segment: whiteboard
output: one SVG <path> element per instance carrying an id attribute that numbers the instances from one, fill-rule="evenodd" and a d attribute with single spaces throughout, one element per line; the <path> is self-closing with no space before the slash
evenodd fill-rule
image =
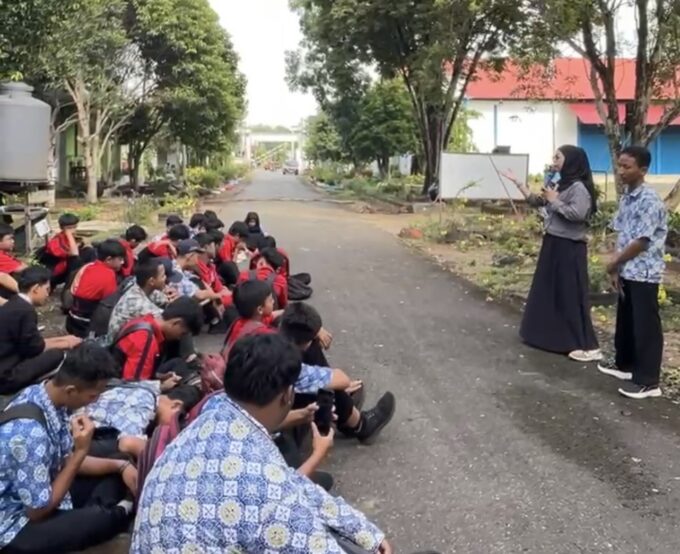
<path id="1" fill-rule="evenodd" d="M 467 153 L 443 153 L 440 165 L 440 190 L 441 198 L 446 199 L 464 198 L 469 199 L 506 199 L 510 196 L 514 200 L 519 200 L 524 198 L 514 183 L 510 182 L 497 173 L 510 169 L 523 184 L 527 182 L 529 162 L 529 156 L 525 154 L 489 154 Z"/>

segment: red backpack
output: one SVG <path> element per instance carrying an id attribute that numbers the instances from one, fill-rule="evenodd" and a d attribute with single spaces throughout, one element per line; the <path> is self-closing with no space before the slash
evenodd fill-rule
<path id="1" fill-rule="evenodd" d="M 248 320 L 243 327 L 240 333 L 237 337 L 232 337 L 234 327 L 238 320 L 231 325 L 226 334 L 225 341 L 221 352 L 221 356 L 225 364 L 228 360 L 229 354 L 235 343 L 241 338 L 258 334 L 264 329 L 266 329 L 266 325 L 260 321 Z M 222 377 L 223 379 L 224 372 L 222 372 Z"/>
<path id="2" fill-rule="evenodd" d="M 161 455 L 169 444 L 180 434 L 181 430 L 194 421 L 200 414 L 207 400 L 222 391 L 217 391 L 204 397 L 200 402 L 193 407 L 183 420 L 180 414 L 176 414 L 173 418 L 170 423 L 157 426 L 146 444 L 137 462 L 138 484 L 137 499 L 140 499 L 144 483 L 155 462 Z"/>
<path id="3" fill-rule="evenodd" d="M 202 363 L 200 371 L 201 387 L 203 394 L 208 394 L 223 390 L 223 381 L 226 368 L 226 359 L 219 354 L 211 353 L 202 356 Z"/>

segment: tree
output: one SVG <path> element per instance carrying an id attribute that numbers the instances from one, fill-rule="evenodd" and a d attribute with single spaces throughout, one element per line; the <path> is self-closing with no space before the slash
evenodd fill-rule
<path id="1" fill-rule="evenodd" d="M 358 121 L 352 133 L 352 148 L 362 161 L 371 161 L 376 160 L 382 177 L 388 176 L 390 159 L 394 155 L 403 154 L 413 151 L 416 144 L 417 129 L 414 123 L 408 94 L 402 82 L 393 80 L 375 83 L 362 100 L 360 104 Z"/>
<path id="2" fill-rule="evenodd" d="M 342 142 L 338 133 L 327 114 L 322 112 L 317 115 L 308 118 L 305 126 L 306 130 L 306 140 L 304 148 L 306 158 L 316 163 L 328 161 L 335 162 L 339 162 L 346 159 L 347 155 L 342 148 Z"/>
<path id="3" fill-rule="evenodd" d="M 473 134 L 469 124 L 470 120 L 475 119 L 481 115 L 477 112 L 466 108 L 462 108 L 453 126 L 449 141 L 446 150 L 448 152 L 463 152 L 461 153 L 477 152 L 477 149 L 473 141 Z"/>
<path id="4" fill-rule="evenodd" d="M 608 141 L 613 169 L 623 143 L 649 145 L 680 113 L 680 3 L 676 0 L 635 0 L 627 3 L 617 0 L 578 0 L 572 3 L 561 0 L 531 0 L 530 22 L 532 26 L 531 42 L 522 47 L 531 60 L 545 61 L 551 56 L 558 55 L 560 47 L 567 44 L 589 63 L 589 80 Z M 635 89 L 634 100 L 625 105 L 625 117 L 621 122 L 617 87 L 622 73 L 631 69 L 621 65 L 620 58 L 633 52 Z M 618 31 L 616 23 L 624 19 L 636 21 L 633 45 Z M 663 101 L 664 110 L 657 124 L 647 125 L 648 110 L 654 101 Z"/>
<path id="5" fill-rule="evenodd" d="M 382 75 L 388 77 L 399 76 L 406 86 L 418 126 L 420 142 L 426 165 L 424 189 L 428 189 L 438 174 L 441 152 L 448 143 L 454 123 L 461 109 L 467 85 L 473 77 L 482 59 L 504 48 L 508 41 L 519 35 L 524 21 L 520 0 L 365 0 L 296 0 L 293 5 L 300 15 L 301 26 L 307 45 L 312 44 L 322 62 L 337 55 L 346 60 L 375 66 Z"/>

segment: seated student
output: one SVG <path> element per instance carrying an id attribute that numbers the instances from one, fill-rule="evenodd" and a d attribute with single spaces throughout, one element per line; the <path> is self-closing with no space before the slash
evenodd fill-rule
<path id="1" fill-rule="evenodd" d="M 338 390 L 338 386 L 325 387 L 335 390 L 335 403 L 338 420 L 337 427 L 345 436 L 356 438 L 362 443 L 370 444 L 393 418 L 396 407 L 396 400 L 392 392 L 386 392 L 378 401 L 374 408 L 360 412 L 350 394 L 355 391 L 359 391 L 359 399 L 364 393 L 359 381 L 354 381 L 344 390 Z M 322 328 L 322 320 L 317 311 L 307 303 L 291 303 L 280 318 L 280 333 L 294 344 L 304 353 L 307 363 L 315 363 L 320 365 L 314 367 L 319 371 L 323 362 L 327 365 L 318 341 L 319 332 Z M 302 407 L 315 401 L 316 396 L 308 394 L 297 394 L 294 407 Z M 312 347 L 316 352 L 315 356 L 306 356 Z"/>
<path id="2" fill-rule="evenodd" d="M 177 257 L 173 262 L 173 275 L 169 280 L 170 286 L 175 288 L 180 296 L 184 296 L 191 297 L 202 303 L 208 303 L 214 300 L 221 300 L 221 295 L 206 287 L 201 288 L 197 282 L 201 280 L 198 278 L 199 266 L 199 255 L 205 253 L 205 249 L 203 249 L 195 239 L 188 239 L 179 242 L 177 246 Z"/>
<path id="3" fill-rule="evenodd" d="M 15 295 L 19 292 L 18 287 L 17 281 L 8 273 L 0 272 L 0 307 L 6 304 L 9 298 Z"/>
<path id="4" fill-rule="evenodd" d="M 259 252 L 255 266 L 252 270 L 242 272 L 239 277 L 239 283 L 254 279 L 268 282 L 271 286 L 274 293 L 276 309 L 284 309 L 288 303 L 288 284 L 286 279 L 279 271 L 284 265 L 284 257 L 276 250 L 271 248 L 267 248 Z"/>
<path id="5" fill-rule="evenodd" d="M 216 243 L 218 239 L 213 233 L 199 233 L 195 238 L 199 245 L 205 251 L 198 254 L 198 267 L 196 273 L 202 281 L 216 293 L 221 296 L 221 303 L 225 308 L 233 304 L 231 292 L 222 282 L 218 274 L 217 268 L 213 261 L 216 255 Z"/>
<path id="6" fill-rule="evenodd" d="M 196 375 L 184 359 L 176 357 L 168 358 L 168 348 L 173 342 L 177 342 L 187 335 L 196 335 L 200 333 L 203 318 L 199 304 L 191 298 L 182 297 L 169 304 L 158 319 L 150 314 L 133 319 L 126 323 L 119 332 L 112 346 L 112 350 L 120 365 L 122 379 L 126 381 L 138 381 L 159 378 L 173 378 L 175 374 L 186 382 L 171 391 L 171 398 L 182 400 L 188 410 L 199 401 L 201 394 L 198 388 L 199 383 L 192 380 Z"/>
<path id="7" fill-rule="evenodd" d="M 246 250 L 246 242 L 249 235 L 248 226 L 242 222 L 238 221 L 233 223 L 224 239 L 219 247 L 217 254 L 217 259 L 219 263 L 224 263 L 235 262 L 239 252 Z"/>
<path id="8" fill-rule="evenodd" d="M 60 231 L 48 241 L 45 247 L 43 256 L 39 261 L 52 270 L 52 278 L 51 283 L 52 289 L 67 282 L 70 276 L 84 264 L 94 260 L 93 248 L 84 246 L 83 242 L 76 237 L 77 228 L 80 220 L 74 213 L 65 213 L 60 216 L 58 220 Z"/>
<path id="9" fill-rule="evenodd" d="M 12 254 L 15 247 L 15 235 L 14 230 L 11 225 L 2 223 L 0 223 L 0 272 L 10 275 L 14 275 L 26 269 L 27 265 L 16 258 Z"/>
<path id="10" fill-rule="evenodd" d="M 166 237 L 150 242 L 138 255 L 138 261 L 143 262 L 153 257 L 164 257 L 172 259 L 177 258 L 177 246 L 179 242 L 190 238 L 189 228 L 182 224 L 178 224 L 168 230 Z"/>
<path id="11" fill-rule="evenodd" d="M 26 268 L 19 276 L 19 294 L 10 299 L 0 310 L 0 394 L 13 394 L 26 387 L 47 377 L 60 366 L 64 358 L 64 351 L 72 349 L 82 342 L 80 338 L 72 336 L 57 337 L 44 339 L 39 332 L 36 307 L 45 305 L 49 299 L 51 274 L 47 269 L 40 266 Z"/>
<path id="12" fill-rule="evenodd" d="M 133 225 L 127 229 L 124 236 L 120 241 L 124 248 L 126 253 L 125 262 L 119 273 L 125 278 L 133 275 L 136 261 L 135 249 L 147 239 L 148 235 L 144 228 L 138 225 Z"/>
<path id="13" fill-rule="evenodd" d="M 66 322 L 66 328 L 69 333 L 85 338 L 89 329 L 91 317 L 100 301 L 115 292 L 118 286 L 117 275 L 125 260 L 125 250 L 118 239 L 106 239 L 97 246 L 97 261 L 87 264 L 81 268 L 75 276 L 70 288 L 73 299 L 73 303 L 67 315 Z"/>
<path id="14" fill-rule="evenodd" d="M 301 370 L 300 352 L 277 334 L 245 338 L 237 343 L 232 351 L 225 374 L 225 395 L 217 395 L 214 408 L 206 410 L 167 447 L 148 475 L 141 493 L 130 553 L 171 552 L 182 550 L 201 552 L 321 552 L 342 552 L 335 537 L 342 536 L 370 552 L 392 553 L 383 533 L 341 498 L 333 497 L 288 466 L 269 435 L 278 429 L 290 411 L 294 396 L 294 387 Z M 181 510 L 166 510 L 171 505 L 182 506 Z M 187 468 L 187 472 L 175 471 L 179 466 Z M 186 519 L 183 514 L 197 514 Z"/>
<path id="15" fill-rule="evenodd" d="M 195 238 L 196 235 L 206 232 L 206 228 L 205 226 L 207 219 L 206 215 L 201 213 L 196 213 L 191 216 L 189 224 L 191 238 Z"/>
<path id="16" fill-rule="evenodd" d="M 184 221 L 179 215 L 175 214 L 170 214 L 166 219 L 166 229 L 164 232 L 157 235 L 152 238 L 152 242 L 157 242 L 162 241 L 167 239 L 170 231 L 174 227 L 180 225 L 184 225 Z"/>
<path id="17" fill-rule="evenodd" d="M 252 235 L 260 235 L 267 236 L 261 226 L 259 214 L 256 212 L 248 212 L 244 221 L 248 225 L 249 233 Z"/>
<path id="18" fill-rule="evenodd" d="M 69 352 L 62 366 L 54 378 L 46 383 L 30 386 L 17 396 L 3 414 L 5 422 L 0 425 L 0 550 L 4 554 L 64 554 L 97 546 L 124 530 L 130 521 L 132 502 L 125 499 L 127 487 L 132 494 L 136 494 L 137 471 L 128 461 L 96 458 L 88 455 L 95 426 L 87 416 L 72 417 L 72 412 L 94 401 L 105 388 L 108 380 L 115 375 L 115 365 L 109 353 L 97 345 L 86 343 Z"/>
<path id="19" fill-rule="evenodd" d="M 203 212 L 207 220 L 217 220 L 218 218 L 217 214 L 215 211 L 211 210 L 206 210 Z"/>
<path id="20" fill-rule="evenodd" d="M 141 454 L 147 442 L 147 432 L 153 424 L 170 424 L 174 416 L 182 411 L 183 405 L 180 400 L 173 400 L 164 393 L 175 387 L 177 383 L 173 378 L 163 381 L 120 382 L 113 379 L 97 400 L 90 404 L 83 410 L 92 420 L 97 430 L 92 451 L 103 457 L 111 457 L 121 454 L 130 455 L 137 459 Z"/>
<path id="21" fill-rule="evenodd" d="M 137 264 L 135 268 L 135 281 L 114 306 L 109 323 L 107 343 L 111 344 L 124 324 L 133 319 L 147 314 L 157 318 L 161 317 L 163 310 L 161 305 L 153 300 L 160 298 L 153 293 L 166 291 L 166 272 L 164 262 L 159 258 L 153 258 L 146 262 Z M 167 302 L 165 295 L 161 294 L 161 298 Z"/>

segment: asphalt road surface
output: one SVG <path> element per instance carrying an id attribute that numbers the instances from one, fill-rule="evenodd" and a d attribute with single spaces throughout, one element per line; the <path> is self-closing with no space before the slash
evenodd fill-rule
<path id="1" fill-rule="evenodd" d="M 616 396 L 617 381 L 597 374 L 596 369 L 525 348 L 517 339 L 518 314 L 483 298 L 433 263 L 407 250 L 393 237 L 339 207 L 320 202 L 270 202 L 287 198 L 318 200 L 320 196 L 293 177 L 258 173 L 253 183 L 236 200 L 217 207 L 226 223 L 243 218 L 247 210 L 259 211 L 264 228 L 290 253 L 293 271 L 310 271 L 313 278 L 313 302 L 336 337 L 330 356 L 331 363 L 366 381 L 369 405 L 383 390 L 392 390 L 398 398 L 397 414 L 375 445 L 366 447 L 338 439 L 328 466 L 338 481 L 336 491 L 370 515 L 387 533 L 402 554 L 428 546 L 446 553 L 645 553 L 677 553 L 680 549 L 680 451 L 678 406 L 666 400 L 636 404 Z"/>

